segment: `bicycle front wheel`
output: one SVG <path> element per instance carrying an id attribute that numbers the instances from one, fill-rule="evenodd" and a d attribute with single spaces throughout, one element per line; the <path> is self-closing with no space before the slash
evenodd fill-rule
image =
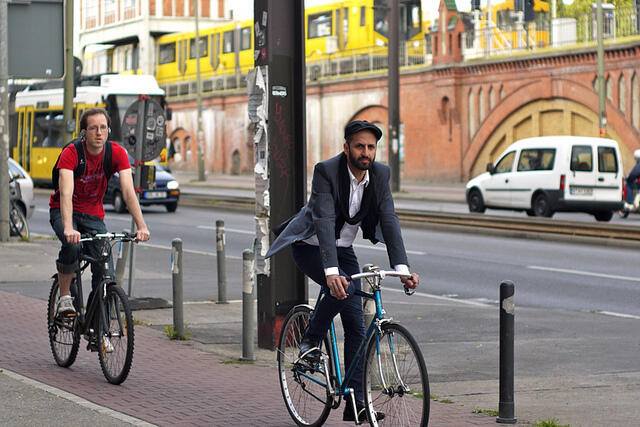
<path id="1" fill-rule="evenodd" d="M 281 390 L 289 413 L 298 426 L 319 426 L 323 424 L 329 415 L 333 402 L 326 386 L 326 378 L 323 365 L 314 367 L 302 362 L 297 363 L 299 348 L 311 316 L 312 310 L 309 306 L 300 305 L 293 308 L 289 313 L 282 327 L 278 347 L 278 371 Z M 328 347 L 326 338 L 323 342 L 323 354 Z"/>
<path id="2" fill-rule="evenodd" d="M 28 239 L 30 235 L 28 223 L 25 216 L 20 208 L 13 202 L 10 209 L 10 222 L 11 234 L 14 235 L 19 236 L 23 239 Z"/>
<path id="3" fill-rule="evenodd" d="M 56 316 L 56 312 L 59 295 L 59 283 L 56 275 L 53 281 L 49 296 L 47 310 L 47 323 L 50 346 L 55 360 L 58 365 L 62 367 L 68 367 L 72 365 L 76 359 L 79 347 L 80 339 L 80 335 L 77 329 L 77 316 L 62 318 Z M 73 277 L 71 285 L 73 295 L 77 280 Z"/>
<path id="4" fill-rule="evenodd" d="M 368 344 L 363 374 L 363 380 L 368 420 L 373 427 L 378 425 L 374 415 L 376 411 L 385 413 L 384 426 L 427 426 L 430 408 L 428 375 L 424 360 L 416 341 L 404 327 L 398 324 L 386 323 L 382 325 L 382 333 L 372 337 Z"/>
<path id="5" fill-rule="evenodd" d="M 133 318 L 126 294 L 120 286 L 113 284 L 107 287 L 106 297 L 103 302 L 98 325 L 98 352 L 100 364 L 105 377 L 111 384 L 121 384 L 128 376 L 132 363 L 134 347 L 134 335 Z"/>

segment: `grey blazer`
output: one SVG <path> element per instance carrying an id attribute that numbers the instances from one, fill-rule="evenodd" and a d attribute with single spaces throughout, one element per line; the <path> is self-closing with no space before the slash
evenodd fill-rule
<path id="1" fill-rule="evenodd" d="M 275 229 L 280 232 L 265 256 L 269 257 L 290 245 L 308 238 L 316 234 L 318 238 L 323 267 L 338 267 L 335 232 L 336 218 L 339 213 L 338 182 L 340 159 L 346 154 L 342 153 L 337 156 L 317 164 L 314 169 L 311 191 L 311 195 L 307 204 L 294 216 Z M 379 220 L 376 227 L 375 238 L 370 240 L 375 244 L 376 240 L 386 243 L 389 259 L 391 266 L 408 263 L 398 219 L 394 209 L 394 204 L 389 185 L 390 171 L 389 167 L 374 161 L 370 170 L 370 178 L 375 180 L 374 186 L 377 204 L 371 208 L 376 208 Z"/>

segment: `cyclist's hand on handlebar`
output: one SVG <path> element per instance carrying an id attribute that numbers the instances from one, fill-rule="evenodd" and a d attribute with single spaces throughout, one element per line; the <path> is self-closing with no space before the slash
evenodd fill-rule
<path id="1" fill-rule="evenodd" d="M 349 286 L 349 282 L 344 276 L 336 275 L 327 275 L 326 278 L 327 284 L 330 290 L 331 295 L 335 297 L 336 299 L 341 300 L 345 299 L 347 297 L 346 290 Z"/>
<path id="2" fill-rule="evenodd" d="M 411 273 L 411 277 L 401 277 L 400 279 L 406 289 L 415 289 L 419 284 L 419 275 L 415 273 Z"/>
<path id="3" fill-rule="evenodd" d="M 68 243 L 77 244 L 81 243 L 80 242 L 81 235 L 77 230 L 73 229 L 65 229 L 63 232 L 65 238 Z"/>
<path id="4" fill-rule="evenodd" d="M 145 227 L 138 230 L 137 229 L 136 236 L 136 241 L 139 242 L 143 242 L 149 240 L 150 236 L 149 230 Z"/>

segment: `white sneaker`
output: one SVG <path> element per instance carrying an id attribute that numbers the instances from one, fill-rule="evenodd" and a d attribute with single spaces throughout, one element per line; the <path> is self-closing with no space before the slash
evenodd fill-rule
<path id="1" fill-rule="evenodd" d="M 59 298 L 56 311 L 56 316 L 66 316 L 75 315 L 76 311 L 73 305 L 73 298 L 69 295 L 65 295 Z"/>
<path id="2" fill-rule="evenodd" d="M 103 337 L 102 344 L 103 349 L 105 353 L 110 353 L 114 352 L 114 348 L 108 337 Z"/>
<path id="3" fill-rule="evenodd" d="M 629 203 L 625 201 L 624 204 L 623 209 L 624 209 L 628 211 L 634 210 L 635 206 L 634 205 Z"/>

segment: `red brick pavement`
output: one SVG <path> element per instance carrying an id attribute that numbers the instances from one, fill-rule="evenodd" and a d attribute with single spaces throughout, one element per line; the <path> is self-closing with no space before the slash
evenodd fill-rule
<path id="1" fill-rule="evenodd" d="M 289 426 L 293 424 L 284 406 L 274 368 L 248 365 L 224 364 L 218 356 L 196 350 L 189 342 L 169 341 L 162 332 L 144 326 L 135 326 L 135 349 L 132 370 L 127 380 L 120 386 L 110 385 L 103 377 L 96 354 L 84 350 L 86 345 L 83 341 L 76 363 L 69 369 L 57 367 L 50 352 L 45 323 L 46 302 L 39 300 L 0 291 L 0 367 L 63 390 L 110 409 L 159 425 Z M 433 402 L 430 426 L 462 426 L 495 425 L 495 418 L 472 413 L 468 409 L 449 404 Z M 327 425 L 341 425 L 341 409 L 331 413 Z"/>

